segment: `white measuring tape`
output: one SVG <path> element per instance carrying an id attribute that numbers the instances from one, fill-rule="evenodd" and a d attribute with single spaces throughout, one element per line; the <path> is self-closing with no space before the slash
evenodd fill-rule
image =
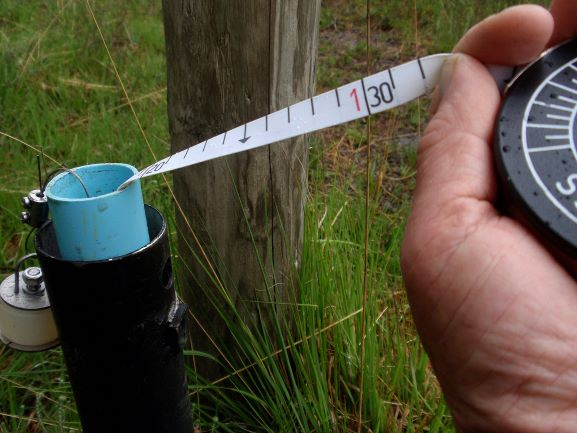
<path id="1" fill-rule="evenodd" d="M 167 157 L 145 168 L 124 182 L 118 189 L 123 189 L 134 180 L 178 169 L 220 157 L 256 148 L 361 118 L 403 105 L 430 92 L 438 83 L 443 63 L 451 54 L 436 54 L 412 61 L 372 75 L 300 102 L 225 132 Z M 511 78 L 513 69 L 509 67 L 491 66 L 490 71 L 501 88 Z"/>

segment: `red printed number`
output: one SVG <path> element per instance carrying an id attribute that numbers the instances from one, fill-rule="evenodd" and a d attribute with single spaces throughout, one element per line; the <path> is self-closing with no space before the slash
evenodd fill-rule
<path id="1" fill-rule="evenodd" d="M 360 103 L 358 93 L 357 88 L 355 88 L 351 91 L 350 96 L 353 97 L 354 97 L 357 110 L 357 111 L 361 111 Z"/>

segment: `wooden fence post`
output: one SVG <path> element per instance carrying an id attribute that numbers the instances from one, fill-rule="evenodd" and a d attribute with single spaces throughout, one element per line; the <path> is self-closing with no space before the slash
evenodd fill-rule
<path id="1" fill-rule="evenodd" d="M 298 300 L 298 285 L 294 279 L 299 266 L 303 229 L 303 210 L 306 192 L 307 143 L 303 137 L 190 167 L 173 173 L 176 197 L 199 243 L 178 211 L 177 223 L 179 230 L 179 284 L 194 316 L 189 327 L 194 348 L 221 358 L 214 342 L 225 352 L 234 352 L 234 342 L 225 323 L 215 311 L 214 301 L 222 308 L 226 304 L 211 295 L 219 293 L 219 280 L 226 288 L 230 301 L 241 314 L 239 318 L 252 327 L 263 317 L 287 317 L 287 305 Z M 177 151 L 312 95 L 314 88 L 321 0 L 163 0 L 168 76 L 168 110 L 172 152 Z M 199 373 L 209 378 L 217 378 L 222 372 L 217 363 L 205 358 L 198 358 L 195 365 Z M 214 277 L 204 257 L 204 250 L 218 276 Z"/>

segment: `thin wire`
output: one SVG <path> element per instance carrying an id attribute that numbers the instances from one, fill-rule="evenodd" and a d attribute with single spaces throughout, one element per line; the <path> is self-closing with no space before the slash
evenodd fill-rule
<path id="1" fill-rule="evenodd" d="M 29 240 L 30 240 L 33 233 L 35 232 L 36 228 L 34 227 L 32 228 L 31 228 L 27 235 L 25 239 L 24 246 L 26 252 L 31 251 L 31 249 L 29 246 Z"/>
<path id="2" fill-rule="evenodd" d="M 118 71 L 115 63 L 113 59 L 99 24 L 92 8 L 89 0 L 86 0 L 86 4 L 94 22 L 98 32 L 114 71 L 116 78 L 120 85 L 124 95 L 127 101 L 133 116 L 143 138 L 149 150 L 155 161 L 158 160 L 147 137 L 145 133 L 138 117 L 132 104 L 121 77 Z"/>
<path id="3" fill-rule="evenodd" d="M 40 191 L 41 194 L 43 195 L 49 181 L 57 174 L 63 170 L 60 168 L 58 168 L 46 174 L 44 182 L 41 186 Z"/>
<path id="4" fill-rule="evenodd" d="M 67 6 L 72 2 L 68 1 L 53 17 L 44 30 L 39 34 L 37 39 L 34 45 L 30 50 L 27 57 L 25 62 L 18 76 L 17 80 L 21 79 L 30 63 L 33 57 L 33 53 L 40 48 L 40 44 L 45 37 L 48 33 L 51 28 L 62 15 Z"/>
<path id="5" fill-rule="evenodd" d="M 40 155 L 37 155 L 37 166 L 38 176 L 39 188 L 42 188 L 42 179 L 41 166 L 41 162 Z"/>
<path id="6" fill-rule="evenodd" d="M 366 311 L 368 288 L 368 282 L 369 234 L 370 190 L 371 144 L 371 116 L 367 118 L 367 135 L 366 176 L 365 214 L 364 247 L 364 264 L 361 323 L 360 375 L 359 382 L 359 391 L 358 414 L 357 433 L 362 433 L 363 417 L 364 383 L 366 326 Z M 370 0 L 366 0 L 366 74 L 368 77 L 371 73 L 370 40 L 370 28 L 371 24 L 370 15 Z"/>
<path id="7" fill-rule="evenodd" d="M 86 186 L 86 185 L 83 180 L 73 169 L 63 168 L 63 171 L 66 171 L 78 180 L 84 190 L 85 193 L 87 198 L 90 198 L 90 195 Z"/>
<path id="8" fill-rule="evenodd" d="M 3 136 L 22 144 L 38 153 L 41 153 L 47 158 L 53 162 L 57 165 L 61 167 L 64 167 L 64 165 L 52 157 L 43 152 L 44 151 L 40 149 L 23 141 L 23 140 L 6 133 L 0 131 L 0 136 Z"/>
<path id="9" fill-rule="evenodd" d="M 40 147 L 41 152 L 41 156 L 44 170 L 44 176 L 47 177 L 48 175 L 48 171 L 47 164 L 45 164 L 44 158 L 45 156 L 44 151 L 44 147 L 42 144 Z M 42 183 L 41 186 L 42 188 Z"/>
<path id="10" fill-rule="evenodd" d="M 81 185 L 85 193 L 87 198 L 91 198 L 86 185 L 81 177 L 72 169 L 63 166 L 62 168 L 57 169 L 53 171 L 48 175 L 47 175 L 44 183 L 41 187 L 40 194 L 43 195 L 50 180 L 57 174 L 62 171 L 67 172 L 77 179 Z"/>

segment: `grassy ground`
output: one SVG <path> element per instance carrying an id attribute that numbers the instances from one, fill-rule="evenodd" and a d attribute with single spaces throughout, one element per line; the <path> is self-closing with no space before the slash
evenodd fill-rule
<path id="1" fill-rule="evenodd" d="M 364 431 L 387 432 L 452 431 L 451 420 L 415 332 L 402 285 L 398 259 L 404 221 L 408 212 L 414 172 L 414 144 L 426 121 L 427 100 L 373 118 L 369 249 L 369 301 L 367 305 L 366 359 L 360 365 L 360 340 L 363 272 L 365 188 L 364 173 L 367 150 L 366 121 L 335 127 L 311 138 L 310 176 L 301 280 L 302 296 L 296 335 L 288 350 L 275 355 L 266 341 L 250 342 L 252 359 L 259 362 L 257 367 L 231 373 L 238 399 L 231 399 L 218 384 L 207 384 L 190 370 L 191 395 L 201 431 L 341 432 L 356 431 L 357 419 L 362 418 Z M 37 185 L 35 159 L 39 148 L 46 156 L 72 167 L 88 163 L 119 161 L 142 167 L 153 160 L 135 123 L 92 20 L 82 0 L 60 0 L 51 2 L 6 0 L 0 3 L 0 275 L 4 278 L 25 250 L 26 228 L 19 223 L 20 197 Z M 105 0 L 94 3 L 96 15 L 154 153 L 158 156 L 167 154 L 167 133 L 163 29 L 159 2 L 135 1 L 126 4 Z M 373 71 L 428 53 L 449 50 L 464 30 L 482 17 L 515 1 L 434 0 L 428 1 L 373 0 L 371 6 L 370 57 Z M 60 350 L 36 354 L 17 353 L 0 347 L 0 432 L 66 432 L 80 429 Z M 360 0 L 325 0 L 322 7 L 318 91 L 326 90 L 362 76 L 367 69 L 365 3 Z M 143 182 L 146 200 L 170 216 L 173 207 L 159 178 Z M 364 412 L 358 415 L 359 372 L 364 371 Z M 293 374 L 288 377 L 282 373 L 290 361 Z M 200 395 L 214 404 L 200 404 Z"/>

